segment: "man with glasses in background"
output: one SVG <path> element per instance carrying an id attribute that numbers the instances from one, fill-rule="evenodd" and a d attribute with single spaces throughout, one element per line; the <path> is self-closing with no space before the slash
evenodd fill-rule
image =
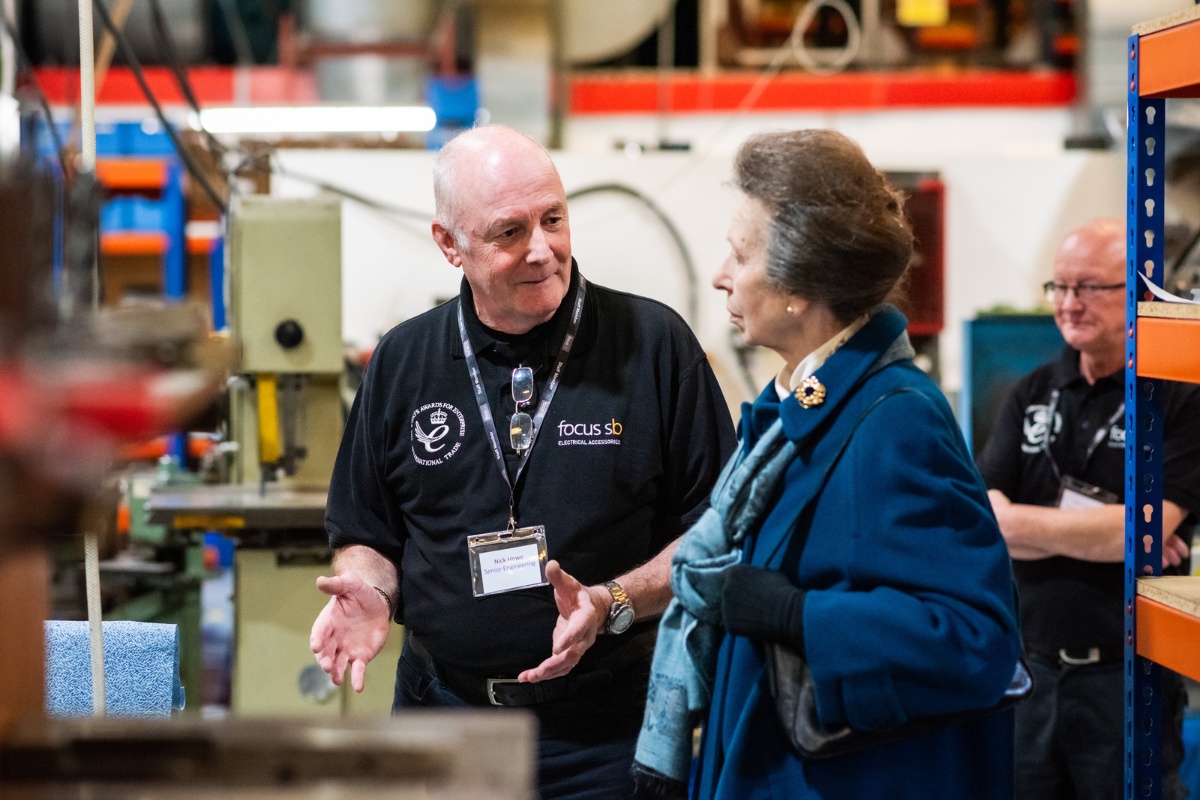
<path id="1" fill-rule="evenodd" d="M 392 329 L 377 346 L 348 419 L 330 487 L 326 525 L 335 555 L 334 576 L 317 581 L 331 599 L 313 626 L 312 648 L 321 666 L 340 684 L 348 668 L 352 685 L 361 692 L 365 664 L 383 648 L 393 617 L 409 633 L 398 666 L 393 711 L 408 707 L 508 706 L 532 709 L 539 722 L 538 779 L 541 797 L 616 798 L 633 794 L 629 771 L 642 717 L 658 617 L 670 598 L 669 567 L 676 540 L 707 507 L 709 491 L 736 443 L 727 407 L 704 352 L 680 316 L 656 302 L 587 283 L 572 257 L 566 198 L 558 172 L 540 144 L 506 127 L 486 126 L 466 132 L 444 147 L 435 160 L 433 237 L 448 261 L 465 273 L 459 297 Z"/>
<path id="2" fill-rule="evenodd" d="M 1124 703 L 1123 647 L 1124 479 L 1125 243 L 1123 222 L 1099 218 L 1067 234 L 1055 256 L 1052 279 L 1043 286 L 1067 345 L 1059 358 L 1035 370 L 1016 385 L 977 460 L 1012 559 L 1019 588 L 1023 635 L 1036 683 L 1034 695 L 1017 707 L 1017 796 L 1025 800 L 1118 800 L 1123 797 Z M 1200 504 L 1200 386 L 1164 384 L 1163 567 L 1178 572 L 1188 562 L 1190 533 Z M 1164 669 L 1163 800 L 1186 796 L 1177 772 L 1183 756 L 1181 732 L 1185 695 L 1180 677 Z"/>

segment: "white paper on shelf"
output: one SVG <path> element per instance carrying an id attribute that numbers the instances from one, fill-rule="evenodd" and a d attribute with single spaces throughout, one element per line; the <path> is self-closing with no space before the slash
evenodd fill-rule
<path id="1" fill-rule="evenodd" d="M 1170 293 L 1152 282 L 1147 278 L 1145 274 L 1139 272 L 1138 274 L 1149 289 L 1158 299 L 1169 302 L 1189 304 L 1194 305 L 1200 305 L 1200 289 L 1191 289 L 1193 299 L 1186 299 Z"/>

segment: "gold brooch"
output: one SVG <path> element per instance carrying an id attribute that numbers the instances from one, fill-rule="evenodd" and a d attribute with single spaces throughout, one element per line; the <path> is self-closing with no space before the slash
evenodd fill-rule
<path id="1" fill-rule="evenodd" d="M 819 382 L 815 376 L 810 376 L 801 383 L 800 387 L 795 390 L 795 396 L 799 403 L 805 408 L 812 408 L 822 404 L 826 396 L 826 388 Z"/>

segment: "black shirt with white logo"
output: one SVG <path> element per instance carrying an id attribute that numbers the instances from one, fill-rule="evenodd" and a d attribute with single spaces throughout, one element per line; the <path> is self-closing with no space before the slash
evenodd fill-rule
<path id="1" fill-rule="evenodd" d="M 534 667 L 550 655 L 552 632 L 558 612 L 549 586 L 474 598 L 466 537 L 506 529 L 510 492 L 488 443 L 464 356 L 457 320 L 459 302 L 512 478 L 518 459 L 508 440 L 512 370 L 519 365 L 535 369 L 535 397 L 521 409 L 534 415 L 568 326 L 578 286 L 578 268 L 573 266 L 570 290 L 553 319 L 524 335 L 512 336 L 485 328 L 476 316 L 470 286 L 463 280 L 461 296 L 398 326 L 383 337 L 373 355 L 347 421 L 330 488 L 326 524 L 332 547 L 365 544 L 395 561 L 402 575 L 398 617 L 440 663 L 496 678 Z M 641 565 L 689 527 L 707 507 L 710 489 L 736 443 L 727 406 L 703 350 L 681 317 L 658 302 L 589 284 L 576 341 L 515 492 L 518 526 L 545 525 L 548 554 L 585 585 L 599 584 Z M 598 638 L 581 668 L 630 638 L 628 634 Z"/>
<path id="2" fill-rule="evenodd" d="M 1019 382 L 1005 404 L 976 463 L 988 487 L 1002 491 L 1011 502 L 1055 507 L 1059 490 L 1057 471 L 1110 492 L 1124 503 L 1124 414 L 1108 425 L 1124 397 L 1124 372 L 1118 372 L 1089 384 L 1079 371 L 1079 353 L 1067 346 L 1059 358 L 1035 370 Z M 1020 590 L 1022 625 L 1027 647 L 1038 652 L 1055 652 L 1060 648 L 1108 647 L 1120 643 L 1123 630 L 1123 562 L 1090 562 L 1059 556 L 1035 560 L 1014 560 L 1014 570 Z M 1165 382 L 1164 399 L 1163 497 L 1193 514 L 1200 510 L 1200 386 Z M 1055 389 L 1059 392 L 1053 420 L 1047 418 Z M 1102 428 L 1104 432 L 1089 459 L 1088 452 Z M 1049 435 L 1049 458 L 1044 450 Z"/>

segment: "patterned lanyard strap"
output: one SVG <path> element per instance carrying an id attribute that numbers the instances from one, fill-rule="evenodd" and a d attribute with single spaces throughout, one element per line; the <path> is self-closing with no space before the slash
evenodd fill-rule
<path id="1" fill-rule="evenodd" d="M 514 530 L 516 526 L 514 513 L 515 503 L 515 488 L 527 463 L 548 409 L 557 389 L 580 325 L 587 285 L 586 280 L 580 275 L 576 297 L 569 325 L 560 347 L 550 378 L 533 420 L 533 431 L 529 445 L 520 456 L 515 475 L 510 479 L 501 447 L 499 437 L 476 358 L 468 337 L 460 299 L 457 311 L 457 319 L 466 361 L 477 403 L 490 447 L 501 474 L 509 488 L 509 529 Z"/>

